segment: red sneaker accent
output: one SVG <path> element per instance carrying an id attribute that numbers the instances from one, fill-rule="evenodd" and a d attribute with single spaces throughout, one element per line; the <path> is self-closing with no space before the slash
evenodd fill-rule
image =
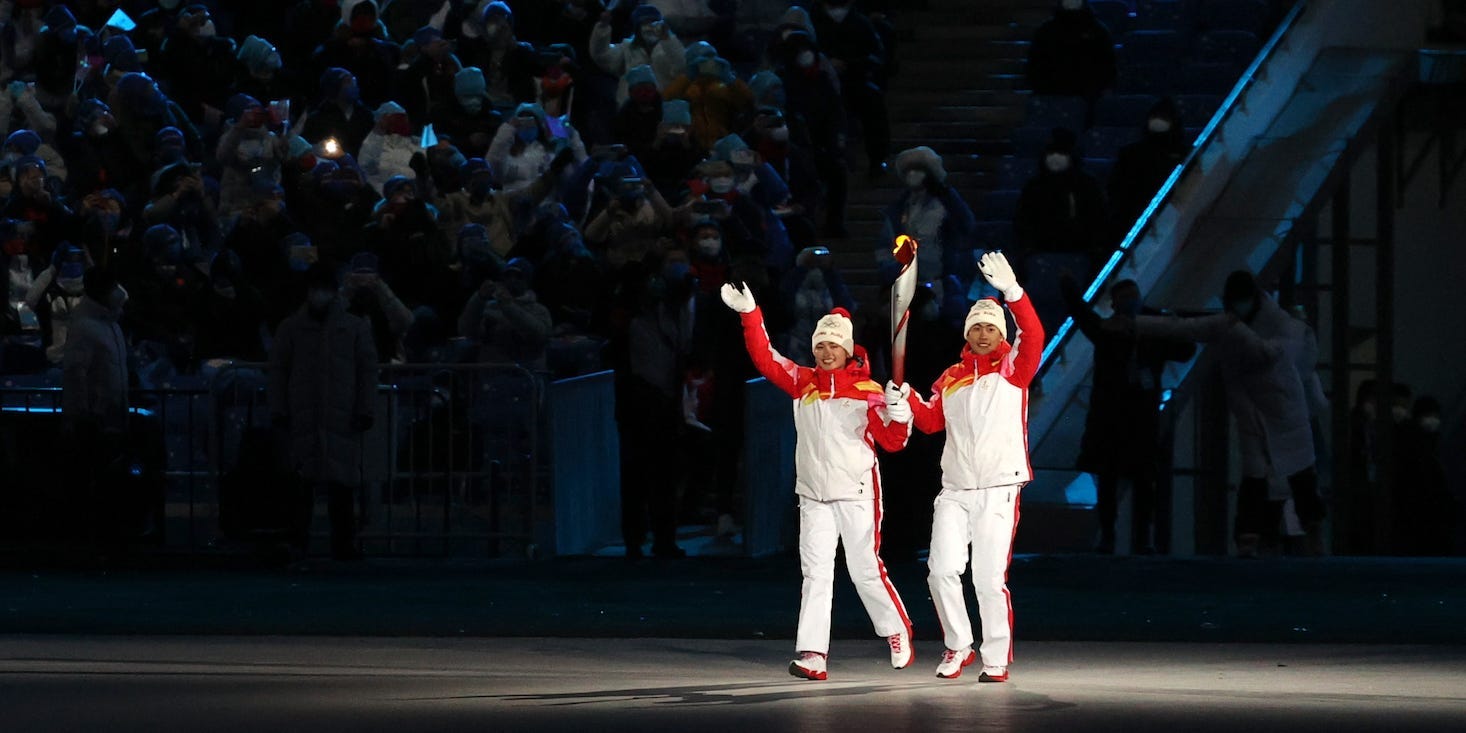
<path id="1" fill-rule="evenodd" d="M 791 662 L 789 668 L 789 673 L 793 676 L 809 680 L 816 680 L 818 681 L 827 680 L 827 672 L 810 670 L 801 666 L 796 662 Z"/>

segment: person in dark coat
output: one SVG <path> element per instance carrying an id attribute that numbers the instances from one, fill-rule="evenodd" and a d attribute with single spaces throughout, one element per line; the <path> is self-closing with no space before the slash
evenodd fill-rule
<path id="1" fill-rule="evenodd" d="M 1110 214 L 1112 218 L 1112 240 L 1117 243 L 1124 237 L 1177 166 L 1181 164 L 1190 149 L 1175 103 L 1168 97 L 1156 102 L 1149 111 L 1144 122 L 1142 139 L 1121 149 L 1108 183 Z"/>
<path id="2" fill-rule="evenodd" d="M 158 57 L 152 65 L 166 88 L 169 97 L 178 104 L 191 120 L 211 124 L 216 123 L 227 99 L 234 77 L 236 62 L 235 42 L 231 39 L 217 35 L 213 18 L 205 5 L 191 5 L 180 13 L 177 26 L 164 42 Z"/>
<path id="3" fill-rule="evenodd" d="M 815 36 L 839 74 L 842 97 L 848 110 L 860 120 L 870 174 L 875 175 L 885 170 L 884 162 L 890 153 L 890 127 L 884 88 L 888 61 L 886 50 L 875 26 L 865 14 L 855 7 L 853 0 L 825 0 L 809 10 Z"/>
<path id="4" fill-rule="evenodd" d="M 341 152 L 354 157 L 358 156 L 362 144 L 375 125 L 375 118 L 371 109 L 361 102 L 360 91 L 356 78 L 350 71 L 339 67 L 325 69 L 320 79 L 320 103 L 311 110 L 302 134 L 308 141 L 320 145 L 328 139 L 335 139 Z"/>
<path id="5" fill-rule="evenodd" d="M 1397 492 L 1395 543 L 1399 554 L 1414 556 L 1456 556 L 1455 530 L 1459 521 L 1460 507 L 1448 484 L 1441 452 L 1441 404 L 1431 396 L 1422 396 L 1415 400 L 1409 420 L 1400 427 L 1396 445 L 1399 456 L 1396 462 L 1399 488 Z"/>
<path id="6" fill-rule="evenodd" d="M 1117 75 L 1117 64 L 1111 37 L 1089 7 L 1087 0 L 1061 0 L 1052 17 L 1036 30 L 1029 52 L 1026 72 L 1030 86 L 1035 94 L 1081 96 L 1092 102 L 1114 85 Z"/>
<path id="7" fill-rule="evenodd" d="M 399 47 L 387 39 L 385 28 L 377 18 L 377 3 L 373 0 L 346 0 L 340 4 L 341 21 L 327 40 L 315 51 L 314 58 L 317 69 L 337 67 L 349 70 L 359 80 L 361 101 L 373 108 L 391 98 L 392 81 L 400 55 Z"/>
<path id="8" fill-rule="evenodd" d="M 1014 225 L 1030 295 L 1045 329 L 1056 329 L 1062 319 L 1064 308 L 1058 289 L 1059 273 L 1068 270 L 1081 279 L 1087 279 L 1097 270 L 1107 253 L 1109 225 L 1104 190 L 1098 180 L 1081 169 L 1074 133 L 1057 127 L 1044 153 L 1038 174 L 1024 185 L 1016 206 Z"/>
<path id="9" fill-rule="evenodd" d="M 1109 295 L 1115 316 L 1103 319 L 1083 297 L 1080 284 L 1068 275 L 1061 278 L 1061 292 L 1078 328 L 1094 346 L 1094 377 L 1077 466 L 1079 470 L 1095 475 L 1098 492 L 1096 511 L 1099 520 L 1100 538 L 1095 550 L 1105 554 L 1113 554 L 1120 479 L 1128 479 L 1132 484 L 1133 515 L 1131 552 L 1148 555 L 1156 551 L 1152 532 L 1155 509 L 1161 375 L 1166 361 L 1185 361 L 1196 353 L 1193 343 L 1150 337 L 1137 337 L 1125 319 L 1141 313 L 1141 292 L 1134 280 L 1123 280 L 1112 285 Z"/>
<path id="10" fill-rule="evenodd" d="M 355 542 L 356 521 L 354 515 L 355 491 L 362 481 L 363 435 L 373 426 L 378 368 L 370 325 L 366 320 L 348 313 L 340 294 L 336 271 L 327 263 L 316 263 L 306 272 L 307 298 L 299 310 L 280 325 L 270 352 L 269 401 L 273 424 L 290 432 L 292 463 L 301 478 L 328 496 L 332 557 L 343 560 L 360 558 Z M 305 549 L 313 503 L 307 501 L 297 516 L 296 543 Z"/>

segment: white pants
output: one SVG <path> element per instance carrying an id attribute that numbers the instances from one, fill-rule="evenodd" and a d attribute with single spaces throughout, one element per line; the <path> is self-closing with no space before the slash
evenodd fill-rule
<path id="1" fill-rule="evenodd" d="M 974 637 L 964 598 L 961 577 L 968 560 L 969 546 L 972 575 L 983 637 L 979 652 L 984 666 L 1006 666 L 1013 660 L 1012 643 L 1013 614 L 1006 580 L 1019 514 L 1020 485 L 978 490 L 942 490 L 934 502 L 934 516 L 928 564 L 928 584 L 948 649 L 959 650 L 972 646 Z"/>
<path id="2" fill-rule="evenodd" d="M 881 504 L 878 491 L 874 499 L 823 502 L 800 496 L 800 555 L 803 578 L 796 645 L 796 651 L 828 653 L 836 546 L 843 541 L 847 569 L 878 636 L 887 637 L 909 629 L 910 624 L 904 605 L 888 578 L 885 566 L 879 555 L 880 542 Z"/>

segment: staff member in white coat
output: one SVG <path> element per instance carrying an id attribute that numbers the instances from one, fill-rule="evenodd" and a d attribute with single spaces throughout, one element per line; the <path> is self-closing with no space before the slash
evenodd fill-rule
<path id="1" fill-rule="evenodd" d="M 981 654 L 982 664 L 981 682 L 1007 682 L 1012 658 L 1013 613 L 1006 579 L 1019 517 L 1019 493 L 1032 476 L 1027 443 L 1028 389 L 1040 363 L 1044 339 L 1043 329 L 1031 303 L 1002 253 L 983 254 L 978 267 L 989 284 L 1003 294 L 1018 329 L 1012 345 L 1006 339 L 1006 314 L 998 300 L 986 297 L 973 305 L 965 319 L 965 343 L 960 362 L 947 369 L 935 383 L 930 401 L 912 395 L 909 385 L 887 384 L 887 404 L 911 403 L 916 429 L 929 434 L 945 429 L 948 434 L 941 461 L 942 489 L 934 503 L 928 584 L 943 631 L 946 649 L 936 671 L 938 677 L 954 679 Z M 968 561 L 968 549 L 983 638 L 978 653 L 972 649 L 974 638 L 960 578 Z"/>
<path id="2" fill-rule="evenodd" d="M 902 449 L 909 436 L 910 408 L 905 402 L 886 406 L 881 387 L 870 378 L 864 350 L 854 344 L 852 323 L 847 311 L 837 308 L 817 323 L 811 341 L 817 367 L 802 367 L 777 352 L 771 345 L 762 314 L 747 286 L 724 285 L 720 294 L 727 305 L 741 314 L 745 343 L 755 366 L 765 378 L 792 398 L 796 430 L 796 493 L 799 497 L 801 567 L 803 579 L 796 646 L 797 656 L 789 665 L 790 675 L 812 680 L 826 680 L 836 546 L 844 544 L 847 569 L 877 633 L 888 640 L 892 668 L 902 669 L 912 662 L 909 618 L 880 557 L 883 498 L 875 447 L 877 443 L 890 452 Z"/>
<path id="3" fill-rule="evenodd" d="M 1261 546 L 1278 543 L 1284 502 L 1291 497 L 1310 546 L 1317 546 L 1321 523 L 1328 511 L 1317 490 L 1316 459 L 1305 380 L 1317 363 L 1316 344 L 1309 341 L 1306 324 L 1288 314 L 1258 286 L 1251 272 L 1237 270 L 1229 275 L 1223 290 L 1224 313 L 1199 318 L 1183 319 L 1160 316 L 1137 316 L 1136 333 L 1214 343 L 1220 348 L 1220 370 L 1229 408 L 1236 422 L 1243 477 L 1239 485 L 1235 537 L 1240 556 L 1256 556 Z"/>

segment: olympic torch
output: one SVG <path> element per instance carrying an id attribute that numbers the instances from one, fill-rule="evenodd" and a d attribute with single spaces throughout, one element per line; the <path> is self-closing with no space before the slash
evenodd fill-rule
<path id="1" fill-rule="evenodd" d="M 897 385 L 904 384 L 904 369 L 910 309 L 917 285 L 917 270 L 916 255 L 919 244 L 917 240 L 906 235 L 900 235 L 895 239 L 892 254 L 901 267 L 892 287 L 891 296 L 891 324 L 892 342 L 891 355 L 892 361 L 891 378 Z"/>

